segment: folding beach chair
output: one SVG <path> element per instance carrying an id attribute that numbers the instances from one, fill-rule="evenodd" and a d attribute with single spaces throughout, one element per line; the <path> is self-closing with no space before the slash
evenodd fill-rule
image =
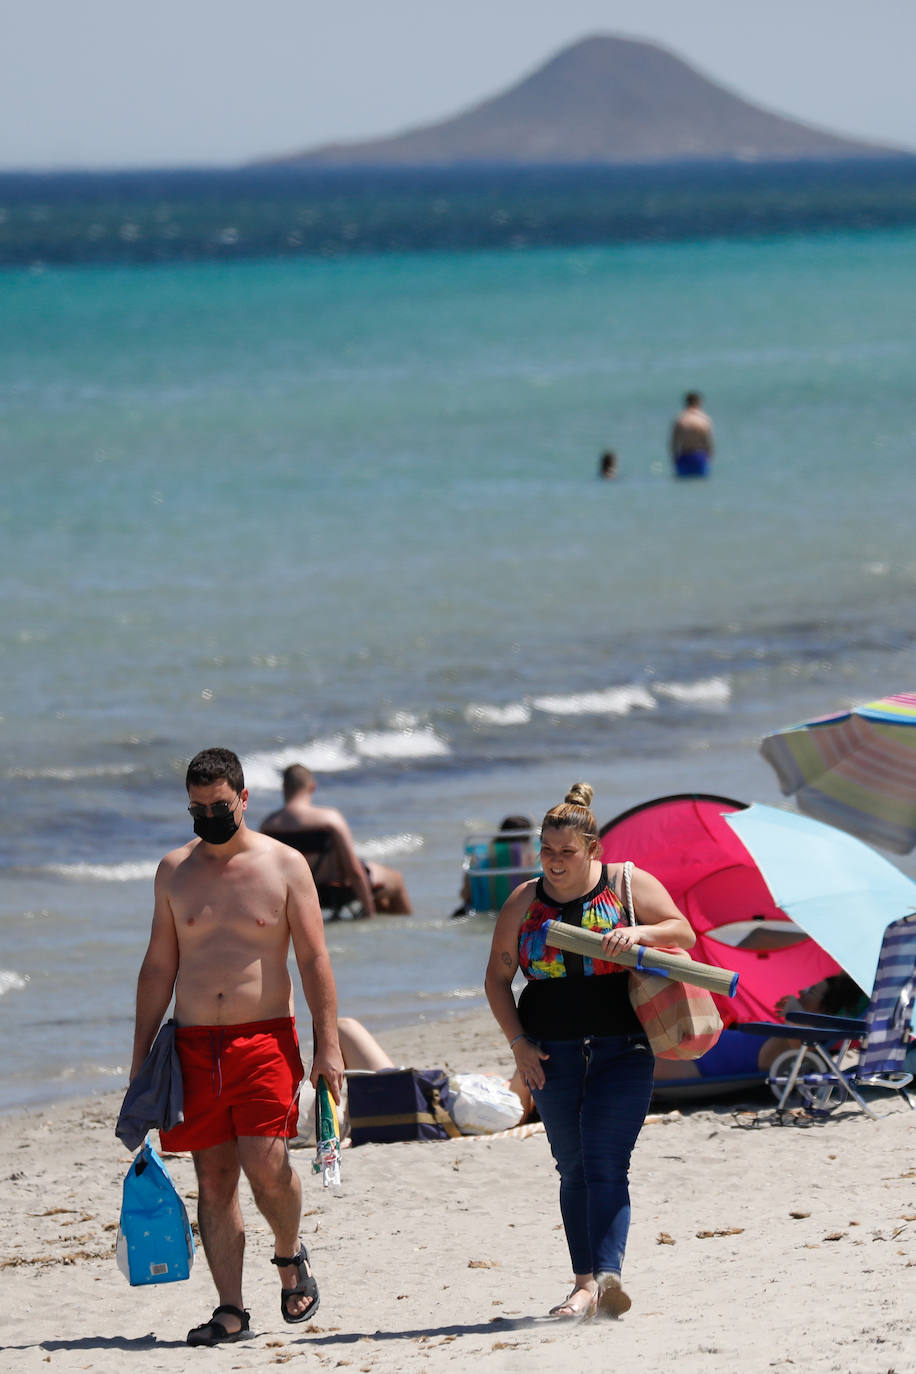
<path id="1" fill-rule="evenodd" d="M 317 827 L 293 831 L 267 830 L 263 832 L 273 838 L 294 848 L 305 857 L 310 866 L 317 890 L 320 904 L 326 920 L 339 920 L 344 913 L 355 919 L 364 914 L 362 905 L 353 889 L 347 884 L 339 880 L 338 835 L 332 827 Z"/>
<path id="2" fill-rule="evenodd" d="M 541 870 L 533 857 L 532 841 L 538 832 L 526 829 L 501 831 L 495 836 L 488 834 L 472 834 L 468 836 L 462 866 L 470 885 L 469 912 L 498 912 L 513 890 L 521 883 L 540 874 Z"/>
<path id="3" fill-rule="evenodd" d="M 881 1114 L 875 1112 L 863 1096 L 862 1089 L 882 1089 L 901 1093 L 911 1109 L 916 1109 L 916 1096 L 908 1090 L 914 1075 L 903 1068 L 904 1060 L 914 1045 L 913 1012 L 913 990 L 916 983 L 916 915 L 910 915 L 889 925 L 885 931 L 870 1005 L 863 1019 L 839 1018 L 800 1012 L 790 1014 L 785 1023 L 742 1023 L 734 1028 L 755 1035 L 787 1037 L 801 1041 L 800 1046 L 776 1057 L 767 1079 L 777 1099 L 780 1112 L 796 1098 L 817 1114 L 828 1113 L 851 1097 L 870 1118 L 877 1120 Z M 850 1066 L 843 1064 L 855 1042 L 862 1045 L 858 1061 Z"/>

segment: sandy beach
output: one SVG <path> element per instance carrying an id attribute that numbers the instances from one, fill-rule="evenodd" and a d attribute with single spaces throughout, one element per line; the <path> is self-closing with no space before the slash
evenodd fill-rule
<path id="1" fill-rule="evenodd" d="M 916 1267 L 916 1117 L 900 1099 L 877 1124 L 845 1108 L 822 1124 L 777 1126 L 767 1099 L 653 1111 L 640 1139 L 632 1167 L 633 1219 L 625 1278 L 633 1308 L 620 1322 L 563 1323 L 546 1315 L 568 1288 L 569 1268 L 557 1207 L 556 1180 L 544 1135 L 364 1146 L 344 1152 L 341 1193 L 326 1191 L 311 1170 L 311 1151 L 294 1151 L 305 1189 L 303 1230 L 321 1287 L 321 1308 L 312 1323 L 293 1327 L 281 1321 L 270 1237 L 246 1190 L 242 1194 L 249 1234 L 245 1300 L 252 1313 L 252 1338 L 209 1353 L 188 1350 L 183 1337 L 216 1303 L 201 1251 L 188 1282 L 132 1289 L 114 1264 L 121 1182 L 130 1157 L 112 1134 L 121 1093 L 0 1119 L 0 1256 L 4 1296 L 0 1368 L 19 1371 L 184 1371 L 197 1362 L 240 1371 L 287 1363 L 303 1369 L 460 1371 L 481 1360 L 494 1370 L 634 1369 L 662 1372 L 676 1357 L 681 1374 L 809 1369 L 877 1374 L 916 1371 L 916 1340 L 911 1313 Z M 506 1072 L 510 1057 L 490 1016 L 476 1013 L 447 1022 L 416 1024 L 385 1039 L 396 1063 Z M 189 1156 L 169 1156 L 166 1161 L 194 1216 L 194 1178 Z"/>

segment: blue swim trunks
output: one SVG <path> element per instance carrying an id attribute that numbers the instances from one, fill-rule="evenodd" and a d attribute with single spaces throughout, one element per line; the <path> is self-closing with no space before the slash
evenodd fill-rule
<path id="1" fill-rule="evenodd" d="M 675 469 L 677 477 L 697 477 L 706 476 L 708 472 L 708 454 L 702 451 L 680 453 L 675 460 Z"/>

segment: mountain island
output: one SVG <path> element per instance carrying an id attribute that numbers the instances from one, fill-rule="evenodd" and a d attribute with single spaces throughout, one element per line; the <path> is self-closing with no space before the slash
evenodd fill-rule
<path id="1" fill-rule="evenodd" d="M 761 108 L 707 78 L 672 53 L 652 43 L 599 34 L 570 45 L 514 86 L 448 119 L 391 136 L 360 142 L 336 143 L 285 156 L 262 160 L 262 165 L 401 167 L 580 165 L 618 165 L 692 161 L 796 161 L 887 157 L 902 154 L 903 150 L 841 136 Z"/>

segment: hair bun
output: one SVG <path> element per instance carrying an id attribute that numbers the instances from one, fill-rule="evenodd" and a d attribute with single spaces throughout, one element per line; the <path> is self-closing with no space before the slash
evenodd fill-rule
<path id="1" fill-rule="evenodd" d="M 590 807 L 594 794 L 593 788 L 588 784 L 584 782 L 578 782 L 573 784 L 565 799 L 565 803 L 582 807 L 586 809 Z"/>

